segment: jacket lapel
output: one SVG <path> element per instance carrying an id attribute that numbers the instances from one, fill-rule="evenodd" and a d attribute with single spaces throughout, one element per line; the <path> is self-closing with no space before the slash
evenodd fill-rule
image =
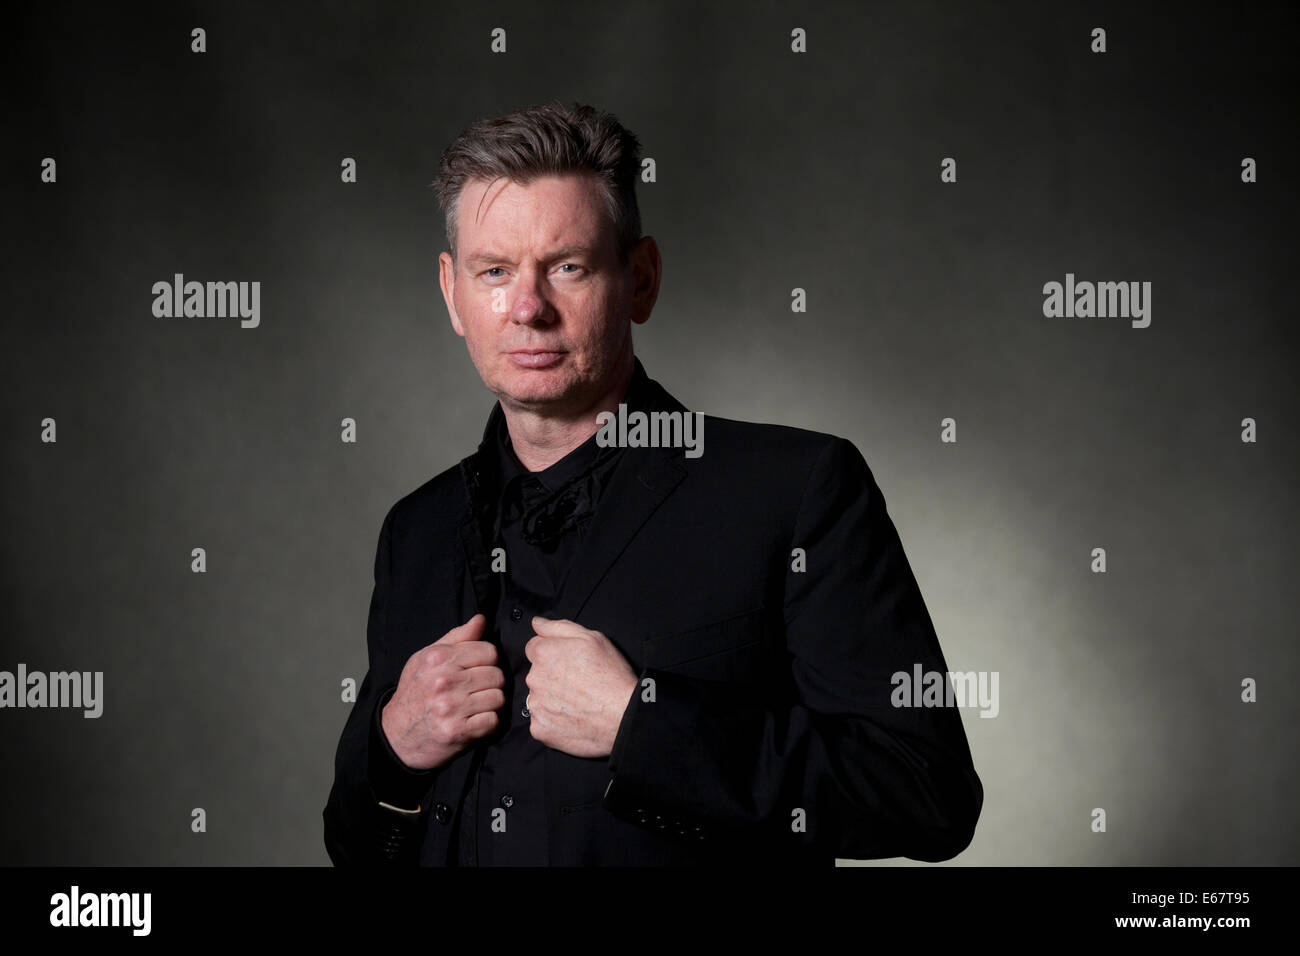
<path id="1" fill-rule="evenodd" d="M 687 473 L 679 460 L 683 453 L 681 448 L 627 448 L 615 469 L 582 543 L 566 575 L 557 604 L 549 616 L 558 619 L 576 620 L 600 582 L 643 526 L 683 479 Z"/>

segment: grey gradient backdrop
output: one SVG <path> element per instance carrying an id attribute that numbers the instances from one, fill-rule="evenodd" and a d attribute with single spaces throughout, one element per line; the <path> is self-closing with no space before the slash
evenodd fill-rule
<path id="1" fill-rule="evenodd" d="M 446 142 L 476 118 L 547 99 L 589 102 L 619 115 L 658 163 L 658 181 L 639 188 L 644 224 L 665 255 L 661 300 L 635 342 L 648 371 L 694 410 L 843 434 L 861 449 L 884 491 L 952 669 L 1000 672 L 1000 716 L 962 712 L 987 799 L 966 864 L 1275 864 L 1296 862 L 1296 489 L 1294 101 L 1296 14 L 1285 7 L 1104 4 L 377 4 L 45 4 L 11 26 L 5 153 L 2 668 L 104 670 L 105 715 L 90 721 L 74 711 L 0 710 L 0 864 L 326 864 L 320 824 L 344 718 L 339 681 L 362 676 L 374 547 L 387 507 L 474 448 L 492 402 L 448 323 L 435 272 L 443 229 L 429 185 Z M 245 331 L 234 319 L 154 319 L 151 286 L 179 271 L 191 279 L 261 281 L 261 327 Z M 1152 323 L 1043 317 L 1041 286 L 1070 272 L 1082 279 L 1152 281 Z M 1108 29 L 1109 53 L 1088 52 L 1092 27 Z M 1259 703 L 1239 702 L 1242 677 L 1259 680 Z M 939 161 L 957 159 L 959 183 L 939 183 Z M 1239 182 L 1243 156 L 1259 161 L 1259 183 Z M 358 420 L 358 444 L 339 442 L 341 418 Z M 340 183 L 342 157 L 357 158 L 359 183 Z M 508 29 L 508 53 L 488 51 L 494 26 Z M 207 29 L 208 53 L 188 51 L 193 26 Z M 43 157 L 57 158 L 58 184 L 38 180 Z M 940 443 L 940 419 L 956 418 L 958 443 Z M 807 29 L 809 53 L 789 52 L 794 26 Z M 58 444 L 39 441 L 43 417 L 57 418 Z M 1108 573 L 1089 572 L 1092 548 L 1107 549 Z M 1108 833 L 1090 832 L 1091 808 L 1107 809 Z M 808 313 L 790 313 L 794 286 L 808 290 Z M 208 550 L 207 574 L 189 571 L 194 546 Z M 207 810 L 207 833 L 190 832 L 191 808 Z M 1258 420 L 1258 443 L 1239 440 L 1245 416 Z"/>

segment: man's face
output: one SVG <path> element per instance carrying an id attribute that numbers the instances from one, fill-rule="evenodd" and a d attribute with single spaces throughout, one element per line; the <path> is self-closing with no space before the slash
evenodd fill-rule
<path id="1" fill-rule="evenodd" d="M 594 177 L 576 174 L 539 177 L 526 186 L 507 180 L 468 182 L 460 195 L 457 213 L 457 255 L 454 264 L 448 252 L 440 255 L 440 280 L 454 330 L 465 339 L 470 356 L 486 386 L 507 406 L 534 411 L 572 414 L 585 410 L 611 390 L 631 349 L 630 320 L 645 321 L 632 307 L 633 275 L 619 262 L 613 225 Z"/>

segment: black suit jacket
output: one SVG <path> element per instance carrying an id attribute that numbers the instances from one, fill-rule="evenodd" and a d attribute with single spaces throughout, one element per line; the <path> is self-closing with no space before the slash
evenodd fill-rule
<path id="1" fill-rule="evenodd" d="M 551 614 L 605 633 L 641 676 L 608 759 L 579 758 L 548 748 L 545 765 L 551 864 L 834 863 L 835 858 L 906 857 L 929 861 L 948 859 L 969 845 L 984 797 L 956 709 L 893 707 L 893 673 L 947 670 L 928 612 L 872 473 L 858 450 L 846 439 L 812 431 L 705 416 L 703 456 L 687 459 L 682 448 L 626 448 Z M 335 781 L 324 811 L 325 846 L 335 865 L 404 862 L 435 866 L 474 862 L 474 821 L 462 819 L 461 800 L 473 783 L 481 743 L 432 773 L 418 818 L 379 807 L 369 772 L 370 721 L 410 655 L 477 613 L 495 614 L 490 562 L 472 508 L 495 421 L 502 413 L 498 403 L 478 451 L 401 499 L 388 512 L 380 532 L 368 626 L 369 668 L 338 745 Z M 651 379 L 652 408 L 687 411 Z"/>

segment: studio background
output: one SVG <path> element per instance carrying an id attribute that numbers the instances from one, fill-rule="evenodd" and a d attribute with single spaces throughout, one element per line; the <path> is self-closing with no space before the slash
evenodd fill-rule
<path id="1" fill-rule="evenodd" d="M 986 800 L 973 843 L 953 864 L 1295 864 L 1296 698 L 1295 189 L 1294 10 L 1282 5 L 723 3 L 358 3 L 44 4 L 12 22 L 4 164 L 3 525 L 0 669 L 104 671 L 104 715 L 86 720 L 78 710 L 0 709 L 0 864 L 326 864 L 321 818 L 345 717 L 340 681 L 362 678 L 375 543 L 388 506 L 474 449 L 493 401 L 448 322 L 436 275 L 444 227 L 430 186 L 443 147 L 475 119 L 551 99 L 610 110 L 640 137 L 657 179 L 638 187 L 644 230 L 659 241 L 665 268 L 655 315 L 633 333 L 645 369 L 694 411 L 842 434 L 861 449 L 883 491 L 952 670 L 999 672 L 999 715 L 962 714 Z M 260 281 L 260 326 L 244 329 L 237 318 L 155 318 L 151 286 L 179 274 L 197 281 Z M 1151 319 L 1044 317 L 1043 285 L 1077 280 L 1151 282 Z M 192 548 L 206 549 L 207 572 L 191 572 Z M 340 441 L 342 419 L 356 419 L 357 442 Z M 792 29 L 806 30 L 807 53 L 791 51 Z M 792 289 L 806 290 L 807 312 L 791 312 Z M 506 53 L 491 52 L 493 28 L 506 29 Z M 57 443 L 41 441 L 44 418 L 57 420 Z M 206 53 L 191 52 L 193 28 L 206 30 Z M 344 158 L 356 159 L 357 182 L 340 180 Z M 943 159 L 956 160 L 957 182 L 941 182 Z M 1246 677 L 1258 681 L 1258 701 L 1241 701 Z M 44 158 L 57 160 L 57 182 L 42 182 Z M 1095 27 L 1106 29 L 1106 53 L 1091 52 Z M 1257 162 L 1258 182 L 1242 182 L 1244 158 Z M 1243 418 L 1257 422 L 1257 442 L 1242 442 Z M 1093 548 L 1105 548 L 1107 572 L 1093 573 Z M 191 832 L 193 809 L 206 811 L 206 833 Z"/>

